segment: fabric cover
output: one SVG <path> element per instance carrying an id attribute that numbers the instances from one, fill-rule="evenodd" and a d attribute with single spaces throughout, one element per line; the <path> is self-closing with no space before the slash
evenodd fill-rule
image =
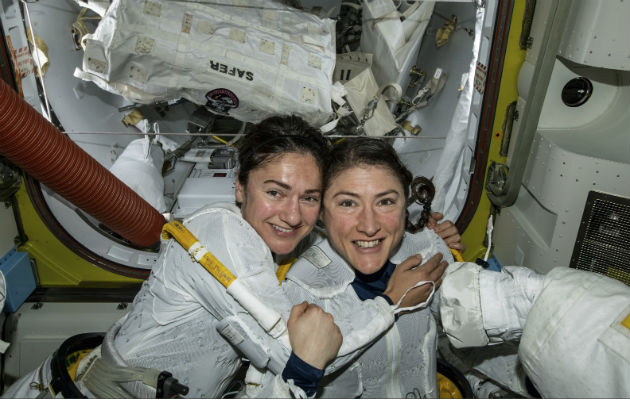
<path id="1" fill-rule="evenodd" d="M 456 263 L 448 267 L 442 286 L 441 301 L 442 323 L 451 343 L 456 347 L 472 347 L 501 342 L 520 338 L 519 357 L 526 373 L 544 398 L 629 398 L 630 392 L 630 289 L 619 281 L 599 274 L 563 267 L 556 267 L 544 276 L 524 267 L 507 267 L 500 273 L 483 269 L 474 263 Z"/>
<path id="2" fill-rule="evenodd" d="M 374 63 L 372 70 L 379 86 L 391 83 L 398 83 L 402 88 L 406 88 L 409 82 L 408 70 L 415 64 L 422 39 L 436 3 L 431 1 L 413 2 L 410 7 L 401 13 L 397 10 L 394 0 L 371 0 L 363 2 L 363 14 L 362 32 L 360 44 L 361 51 L 374 54 Z"/>
<path id="3" fill-rule="evenodd" d="M 250 122 L 258 122 L 271 114 L 290 113 L 299 115 L 316 126 L 323 125 L 332 114 L 331 88 L 335 57 L 334 22 L 271 0 L 174 1 L 170 0 L 113 0 L 94 33 L 84 36 L 84 54 L 82 68 L 75 71 L 75 76 L 93 82 L 103 89 L 123 96 L 131 101 L 145 104 L 182 98 L 207 107 L 214 112 Z"/>
<path id="4" fill-rule="evenodd" d="M 477 347 L 505 342 L 520 337 L 529 311 L 542 286 L 543 276 L 526 267 L 508 266 L 503 268 L 501 272 L 486 270 L 477 264 L 470 263 L 453 263 L 447 269 L 441 288 L 441 297 L 440 308 L 443 327 L 453 347 Z"/>
<path id="5" fill-rule="evenodd" d="M 556 267 L 545 276 L 544 287 L 530 311 L 521 340 L 519 355 L 527 374 L 542 396 L 552 398 L 630 398 L 630 288 L 617 280 L 599 274 L 563 267 Z"/>
<path id="6" fill-rule="evenodd" d="M 161 213 L 166 211 L 166 206 L 164 198 L 164 181 L 161 173 L 164 160 L 164 155 L 161 149 L 157 146 L 153 146 L 148 138 L 142 138 L 130 142 L 122 153 L 115 161 L 110 169 L 113 174 L 157 210 Z"/>

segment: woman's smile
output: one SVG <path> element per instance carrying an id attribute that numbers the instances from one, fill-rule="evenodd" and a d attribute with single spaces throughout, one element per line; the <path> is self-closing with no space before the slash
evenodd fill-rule
<path id="1" fill-rule="evenodd" d="M 281 255 L 290 253 L 297 245 L 313 228 L 317 220 L 320 208 L 322 179 L 320 170 L 313 156 L 309 154 L 295 153 L 287 153 L 270 161 L 251 171 L 246 186 L 238 180 L 236 186 L 236 199 L 241 205 L 241 212 L 244 219 L 255 229 L 269 247 L 272 252 Z"/>
<path id="2" fill-rule="evenodd" d="M 323 217 L 331 244 L 354 268 L 365 274 L 370 274 L 379 270 L 386 262 L 402 238 L 405 224 L 405 199 L 403 187 L 389 169 L 380 165 L 360 165 L 345 170 L 332 178 L 332 180 L 325 193 Z"/>

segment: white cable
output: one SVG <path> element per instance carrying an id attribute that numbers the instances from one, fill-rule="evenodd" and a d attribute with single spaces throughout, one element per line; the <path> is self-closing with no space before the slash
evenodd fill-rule
<path id="1" fill-rule="evenodd" d="M 393 306 L 395 315 L 401 312 L 408 311 L 412 311 L 426 306 L 431 300 L 435 292 L 435 282 L 431 281 L 420 281 L 413 286 L 407 289 L 403 295 L 397 303 Z M 415 288 L 425 284 L 431 284 L 432 286 L 431 292 L 427 299 L 423 302 L 414 306 L 406 307 L 400 307 L 403 300 L 410 291 Z"/>
<path id="2" fill-rule="evenodd" d="M 484 257 L 484 261 L 487 261 L 491 250 L 492 244 L 493 221 L 493 216 L 491 213 L 488 219 L 487 231 L 486 231 L 488 239 L 488 243 L 487 250 Z"/>
<path id="3" fill-rule="evenodd" d="M 225 136 L 238 137 L 242 134 L 208 133 L 196 133 L 174 132 L 161 132 L 158 134 L 150 132 L 142 133 L 141 135 L 147 135 L 152 136 L 152 135 L 169 136 L 218 136 L 216 135 Z M 70 135 L 92 134 L 105 135 L 140 135 L 140 133 L 118 132 L 98 132 L 94 131 L 90 132 L 69 132 L 61 132 Z M 408 138 L 419 139 L 447 139 L 443 136 L 414 136 Z M 326 135 L 327 137 L 334 138 L 349 138 L 356 137 L 356 135 Z"/>

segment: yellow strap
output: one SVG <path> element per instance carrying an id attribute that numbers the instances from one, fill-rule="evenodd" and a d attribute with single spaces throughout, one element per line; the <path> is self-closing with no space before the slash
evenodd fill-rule
<path id="1" fill-rule="evenodd" d="M 225 140 L 215 135 L 211 136 L 216 140 L 224 144 L 228 144 L 229 143 Z"/>
<path id="2" fill-rule="evenodd" d="M 293 264 L 298 259 L 294 258 L 290 258 L 286 263 L 279 265 L 278 270 L 277 268 L 276 275 L 278 280 L 281 284 L 283 282 L 285 278 L 287 273 Z"/>
<path id="3" fill-rule="evenodd" d="M 451 253 L 452 253 L 455 260 L 455 261 L 459 262 L 463 262 L 465 261 L 460 251 L 459 251 L 455 249 L 450 249 Z"/>
<path id="4" fill-rule="evenodd" d="M 195 244 L 200 242 L 184 225 L 177 221 L 173 220 L 165 224 L 162 229 L 162 238 L 166 239 L 173 238 L 188 251 Z M 204 248 L 205 253 L 199 262 L 205 269 L 225 287 L 227 288 L 236 278 L 217 258 Z"/>
<path id="5" fill-rule="evenodd" d="M 67 371 L 72 381 L 75 381 L 78 367 L 81 360 L 85 357 L 92 352 L 93 349 L 86 349 L 82 350 L 79 350 L 67 356 L 65 362 Z"/>

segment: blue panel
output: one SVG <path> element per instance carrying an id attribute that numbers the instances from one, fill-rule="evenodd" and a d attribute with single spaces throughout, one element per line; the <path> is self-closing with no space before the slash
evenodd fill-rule
<path id="1" fill-rule="evenodd" d="M 15 247 L 0 259 L 0 270 L 4 274 L 7 290 L 4 311 L 11 312 L 15 312 L 24 302 L 28 297 L 36 288 L 36 284 L 33 272 L 27 252 L 17 251 Z"/>
<path id="2" fill-rule="evenodd" d="M 499 272 L 502 270 L 502 265 L 494 255 L 487 260 L 487 261 L 489 265 L 488 269 L 491 270 Z"/>

